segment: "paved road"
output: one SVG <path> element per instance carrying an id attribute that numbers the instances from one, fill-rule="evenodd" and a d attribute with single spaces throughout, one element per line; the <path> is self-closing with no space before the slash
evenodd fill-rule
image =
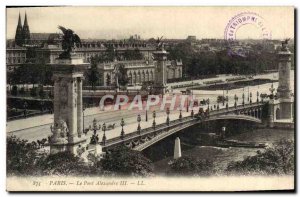
<path id="1" fill-rule="evenodd" d="M 112 111 L 104 112 L 97 108 L 89 109 L 89 110 L 94 112 L 87 112 L 84 121 L 85 128 L 92 124 L 94 118 L 102 125 L 105 121 L 106 125 L 116 123 L 116 128 L 120 127 L 120 122 L 121 118 L 124 118 L 126 125 L 132 125 L 132 128 L 136 128 L 136 124 L 137 114 L 141 114 L 142 124 L 145 126 L 152 123 L 152 115 L 151 111 L 155 110 L 157 115 L 157 121 L 165 121 L 166 115 L 165 111 L 159 111 L 159 106 L 154 106 L 148 113 L 148 117 L 149 121 L 145 123 L 145 111 L 140 111 L 137 109 L 131 111 L 125 110 Z M 31 141 L 44 138 L 47 138 L 50 134 L 51 136 L 50 125 L 53 121 L 53 116 L 46 117 L 36 117 L 26 122 L 26 120 L 17 120 L 9 122 L 8 129 L 8 135 L 15 135 L 18 137 Z M 193 94 L 200 100 L 209 98 L 211 106 L 216 104 L 217 96 L 223 95 L 223 91 L 193 90 Z M 224 93 L 229 96 L 229 106 L 234 106 L 234 95 L 236 94 L 239 98 L 238 103 L 242 103 L 242 95 L 244 90 L 245 96 L 245 101 L 247 104 L 248 92 L 248 87 L 230 90 Z M 249 92 L 252 92 L 252 99 L 254 103 L 256 100 L 256 92 L 259 91 L 259 93 L 270 93 L 269 89 L 272 84 L 268 83 L 262 85 L 249 87 Z M 111 137 L 120 135 L 120 128 L 110 131 L 108 138 Z M 171 111 L 171 115 L 173 114 L 177 117 L 180 111 Z M 292 79 L 291 84 L 291 89 L 294 90 L 294 79 Z M 274 83 L 274 88 L 277 89 L 278 83 Z M 102 132 L 99 132 L 100 136 L 102 136 Z M 34 127 L 29 126 L 33 123 Z M 40 121 L 42 125 L 38 126 Z M 221 105 L 221 108 L 226 107 Z M 207 105 L 202 107 L 207 108 Z M 173 93 L 176 93 L 175 89 Z M 188 115 L 189 113 L 184 112 Z M 46 120 L 44 122 L 41 120 Z"/>

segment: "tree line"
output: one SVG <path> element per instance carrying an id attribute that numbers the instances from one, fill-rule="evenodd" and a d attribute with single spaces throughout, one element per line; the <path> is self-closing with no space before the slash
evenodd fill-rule
<path id="1" fill-rule="evenodd" d="M 84 162 L 81 158 L 68 152 L 62 152 L 51 155 L 38 151 L 28 141 L 20 139 L 14 136 L 9 136 L 7 139 L 7 174 L 10 176 L 38 176 L 51 175 L 74 176 L 153 176 L 155 175 L 153 162 L 143 155 L 141 152 L 132 150 L 124 146 L 120 146 L 113 149 L 101 159 L 91 154 L 88 157 L 89 163 Z M 170 169 L 166 172 L 168 176 L 193 176 L 232 175 L 282 175 L 286 174 L 291 175 L 294 173 L 294 141 L 288 140 L 281 140 L 262 151 L 258 150 L 256 155 L 247 157 L 241 161 L 234 161 L 230 162 L 225 170 L 218 169 L 213 161 L 206 159 L 200 159 L 189 156 L 184 156 L 171 162 Z"/>
<path id="2" fill-rule="evenodd" d="M 199 51 L 193 46 L 189 43 L 178 43 L 180 44 L 170 47 L 169 48 L 169 59 L 181 59 L 185 68 L 185 77 L 193 77 L 198 78 L 202 76 L 224 74 L 236 74 L 255 75 L 260 73 L 268 69 L 273 69 L 277 68 L 276 53 L 268 51 L 262 50 L 251 50 L 248 54 L 244 55 L 231 51 L 229 47 L 223 50 L 217 51 Z"/>

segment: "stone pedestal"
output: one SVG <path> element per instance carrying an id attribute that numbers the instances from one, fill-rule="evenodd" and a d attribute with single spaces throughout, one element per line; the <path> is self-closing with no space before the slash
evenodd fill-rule
<path id="1" fill-rule="evenodd" d="M 77 57 L 73 54 L 70 59 L 57 59 L 54 65 L 52 65 L 53 69 L 54 91 L 54 127 L 52 131 L 53 134 L 51 138 L 50 149 L 51 154 L 58 152 L 67 150 L 76 155 L 76 150 L 79 144 L 83 143 L 87 140 L 82 136 L 83 129 L 82 106 L 82 86 L 83 74 L 85 70 L 89 67 L 89 64 L 83 63 L 83 59 Z"/>
<path id="2" fill-rule="evenodd" d="M 291 75 L 290 70 L 291 72 L 291 56 L 292 54 L 287 47 L 287 44 L 283 43 L 283 45 L 277 56 L 278 62 L 279 82 L 278 88 L 277 91 L 277 95 L 279 99 L 280 116 L 280 119 L 292 119 L 293 117 L 293 102 L 291 96 L 291 88 L 290 83 Z"/>
<path id="3" fill-rule="evenodd" d="M 177 159 L 181 157 L 181 148 L 180 139 L 178 136 L 175 140 L 174 151 L 174 159 Z"/>
<path id="4" fill-rule="evenodd" d="M 166 88 L 167 79 L 166 70 L 167 69 L 166 66 L 167 56 L 168 52 L 167 52 L 163 49 L 159 50 L 158 50 L 153 53 L 154 57 L 157 62 L 156 68 L 155 71 L 155 79 L 153 88 L 154 94 L 165 94 Z"/>

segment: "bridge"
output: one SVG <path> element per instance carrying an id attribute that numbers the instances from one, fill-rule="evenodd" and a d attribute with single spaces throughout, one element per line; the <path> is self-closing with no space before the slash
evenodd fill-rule
<path id="1" fill-rule="evenodd" d="M 128 147 L 134 150 L 141 151 L 169 136 L 182 130 L 203 122 L 218 120 L 241 120 L 250 121 L 256 123 L 262 123 L 262 108 L 265 103 L 264 102 L 254 103 L 237 106 L 234 106 L 221 109 L 214 110 L 207 112 L 197 112 L 191 111 L 190 116 L 182 117 L 181 111 L 177 119 L 170 121 L 168 120 L 164 123 L 159 124 L 155 125 L 155 124 L 150 127 L 142 129 L 139 127 L 137 127 L 136 131 L 126 134 L 124 134 L 123 128 L 120 136 L 115 138 L 107 139 L 103 139 L 100 143 L 104 150 L 108 150 L 112 148 L 121 144 L 124 144 Z"/>

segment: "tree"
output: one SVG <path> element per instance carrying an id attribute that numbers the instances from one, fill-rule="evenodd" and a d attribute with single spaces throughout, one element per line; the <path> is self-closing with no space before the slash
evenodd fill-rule
<path id="1" fill-rule="evenodd" d="M 45 98 L 45 92 L 43 86 L 44 85 L 40 85 L 38 95 L 39 93 L 40 98 Z"/>
<path id="2" fill-rule="evenodd" d="M 11 92 L 12 95 L 15 96 L 18 94 L 18 87 L 15 85 L 13 85 Z"/>
<path id="3" fill-rule="evenodd" d="M 108 73 L 106 76 L 106 85 L 109 86 L 111 85 L 111 77 Z"/>
<path id="4" fill-rule="evenodd" d="M 41 174 L 46 175 L 61 175 L 65 176 L 70 175 L 74 176 L 78 175 L 82 175 L 91 174 L 90 171 L 90 167 L 84 163 L 84 161 L 79 158 L 80 157 L 74 155 L 67 151 L 65 152 L 61 152 L 47 156 L 44 157 L 40 159 L 37 163 L 37 168 L 41 170 Z"/>
<path id="5" fill-rule="evenodd" d="M 97 60 L 93 58 L 92 57 L 91 65 L 88 75 L 88 79 L 90 84 L 91 84 L 93 90 L 95 90 L 95 87 L 100 78 L 100 74 L 97 67 Z"/>
<path id="6" fill-rule="evenodd" d="M 214 167 L 213 163 L 209 160 L 201 160 L 188 156 L 184 156 L 180 158 L 175 160 L 174 163 L 171 164 L 171 171 L 169 171 L 169 174 L 176 175 L 181 175 L 185 176 L 190 175 L 195 175 L 206 176 L 210 175 L 214 173 Z"/>
<path id="7" fill-rule="evenodd" d="M 6 147 L 7 153 L 7 174 L 12 175 L 28 175 L 35 174 L 36 171 L 35 166 L 38 156 L 38 155 L 33 145 L 34 144 L 29 144 L 27 140 L 22 140 L 18 138 L 15 136 L 10 136 L 8 137 L 7 138 L 7 143 Z"/>
<path id="8" fill-rule="evenodd" d="M 118 64 L 118 81 L 121 86 L 126 86 L 128 84 L 129 80 L 128 76 L 127 75 L 127 69 L 126 69 L 124 64 L 120 64 L 119 66 Z"/>
<path id="9" fill-rule="evenodd" d="M 139 60 L 143 59 L 143 55 L 142 54 L 138 48 L 133 49 L 135 50 L 126 49 L 123 55 L 126 60 Z"/>
<path id="10" fill-rule="evenodd" d="M 139 152 L 134 150 L 132 150 L 124 146 L 120 146 L 110 151 L 112 152 L 108 154 L 100 161 L 103 169 L 104 170 L 109 171 L 116 174 L 117 175 L 123 175 L 144 176 L 148 176 L 152 174 L 153 172 L 153 165 L 151 161 L 145 157 Z"/>
<path id="11" fill-rule="evenodd" d="M 257 155 L 253 156 L 249 156 L 241 161 L 237 161 L 229 163 L 226 170 L 227 172 L 235 174 L 258 174 L 260 175 L 265 174 L 269 175 L 280 174 L 294 174 L 294 142 L 289 140 L 283 140 L 283 139 L 276 143 L 275 143 L 273 147 L 268 148 L 264 151 L 257 151 Z"/>

